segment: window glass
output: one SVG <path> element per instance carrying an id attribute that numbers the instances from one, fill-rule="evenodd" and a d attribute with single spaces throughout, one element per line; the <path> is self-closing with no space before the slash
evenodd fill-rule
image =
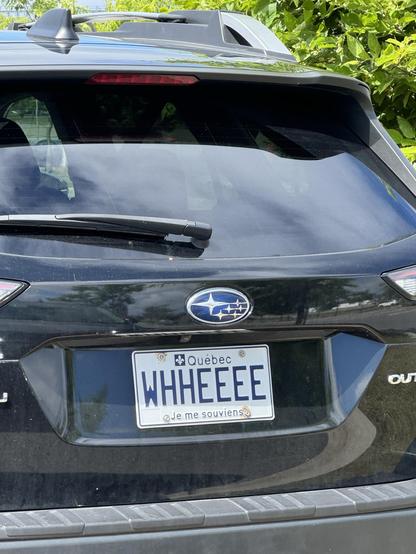
<path id="1" fill-rule="evenodd" d="M 416 228 L 416 208 L 404 198 L 402 184 L 348 128 L 340 114 L 331 112 L 322 100 L 318 106 L 312 95 L 307 101 L 289 89 L 212 86 L 177 87 L 83 86 L 32 93 L 10 103 L 0 123 L 0 213 L 75 213 L 80 212 L 181 218 L 211 223 L 214 235 L 202 255 L 208 257 L 279 256 L 337 252 L 377 247 L 413 234 Z"/>
<path id="2" fill-rule="evenodd" d="M 44 182 L 61 190 L 70 197 L 74 197 L 74 188 L 68 173 L 67 161 L 65 151 L 59 139 L 51 117 L 44 102 L 32 96 L 23 96 L 10 104 L 5 112 L 4 117 L 16 123 L 23 131 L 31 147 L 42 175 Z M 57 178 L 55 182 L 48 176 Z"/>

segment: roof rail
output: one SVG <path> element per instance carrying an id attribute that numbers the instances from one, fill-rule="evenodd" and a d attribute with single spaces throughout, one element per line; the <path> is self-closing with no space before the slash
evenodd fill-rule
<path id="1" fill-rule="evenodd" d="M 98 21 L 126 21 L 138 19 L 145 19 L 163 22 L 186 22 L 186 17 L 177 16 L 173 14 L 167 13 L 139 12 L 90 12 L 92 13 L 76 14 L 72 15 L 72 20 L 74 25 Z"/>
<path id="2" fill-rule="evenodd" d="M 18 29 L 27 30 L 27 34 L 34 40 L 65 41 L 78 41 L 80 32 L 97 34 L 103 36 L 117 36 L 133 39 L 147 39 L 194 44 L 235 50 L 245 54 L 255 51 L 292 61 L 296 60 L 283 43 L 265 26 L 254 18 L 240 13 L 214 10 L 203 10 L 175 11 L 168 13 L 134 12 L 99 12 L 71 15 L 70 10 L 58 8 L 48 11 L 35 22 L 19 24 Z M 96 32 L 93 26 L 94 22 L 124 21 L 117 31 L 109 32 Z M 81 31 L 78 26 L 84 23 L 90 24 L 92 31 Z"/>

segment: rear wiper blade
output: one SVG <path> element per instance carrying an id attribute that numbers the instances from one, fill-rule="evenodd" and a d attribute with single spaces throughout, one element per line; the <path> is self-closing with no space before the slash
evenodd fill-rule
<path id="1" fill-rule="evenodd" d="M 0 215 L 0 230 L 2 226 L 44 228 L 58 228 L 74 230 L 78 229 L 133 234 L 147 235 L 164 237 L 169 234 L 180 235 L 204 241 L 211 239 L 212 229 L 210 224 L 182 219 L 145 217 L 128 215 L 83 213 L 53 215 L 45 214 Z"/>

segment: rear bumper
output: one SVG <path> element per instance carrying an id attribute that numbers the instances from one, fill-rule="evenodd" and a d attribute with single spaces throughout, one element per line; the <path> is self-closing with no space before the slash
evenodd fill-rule
<path id="1" fill-rule="evenodd" d="M 232 554 L 319 554 L 384 553 L 405 554 L 416 551 L 416 480 L 362 487 L 303 492 L 286 494 L 125 506 L 47 510 L 0 513 L 0 552 L 70 553 L 106 554 L 135 552 L 181 554 L 187 553 Z"/>
<path id="2" fill-rule="evenodd" d="M 161 533 L 147 533 L 135 535 L 116 535 L 76 538 L 20 541 L 13 541 L 0 547 L 0 551 L 14 553 L 55 554 L 136 554 L 140 552 L 148 554 L 225 554 L 410 554 L 415 551 L 416 537 L 416 509 L 378 514 L 322 519 L 311 521 L 285 522 L 253 525 L 248 527 L 212 528 L 213 529 L 172 531 Z"/>

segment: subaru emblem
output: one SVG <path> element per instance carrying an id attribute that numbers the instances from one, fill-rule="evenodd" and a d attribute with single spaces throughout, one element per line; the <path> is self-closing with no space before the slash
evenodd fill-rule
<path id="1" fill-rule="evenodd" d="M 252 306 L 246 295 L 236 290 L 229 288 L 211 288 L 202 290 L 192 295 L 187 302 L 186 307 L 188 314 L 193 318 L 201 322 L 216 325 L 224 325 L 234 323 L 242 320 L 248 316 L 252 310 Z"/>

